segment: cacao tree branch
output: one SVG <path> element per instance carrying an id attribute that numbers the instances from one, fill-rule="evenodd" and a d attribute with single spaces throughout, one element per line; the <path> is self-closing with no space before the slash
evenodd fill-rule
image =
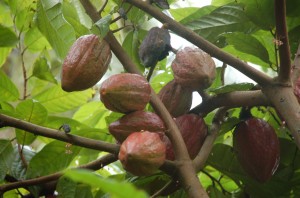
<path id="1" fill-rule="evenodd" d="M 165 123 L 168 129 L 167 135 L 168 135 L 171 141 L 173 146 L 176 159 L 180 165 L 177 167 L 179 171 L 182 184 L 189 197 L 208 197 L 206 192 L 201 185 L 194 168 L 186 147 L 179 130 L 171 116 L 152 88 L 151 97 L 151 101 L 150 103 L 156 112 L 160 115 L 162 119 Z M 111 49 L 116 56 L 122 64 L 126 71 L 142 75 L 138 68 L 125 51 L 111 32 L 106 35 L 105 39 L 110 45 Z M 81 0 L 83 6 L 94 22 L 98 21 L 101 17 L 95 13 L 96 11 L 92 4 L 87 0 Z"/>
<path id="2" fill-rule="evenodd" d="M 104 141 L 96 140 L 78 136 L 77 135 L 67 134 L 59 130 L 52 129 L 45 127 L 40 126 L 29 122 L 12 117 L 4 114 L 0 114 L 0 119 L 4 126 L 8 126 L 24 130 L 33 134 L 55 139 L 70 143 L 74 145 L 81 146 L 87 148 L 103 151 L 109 152 L 117 155 L 119 151 L 119 145 L 114 144 L 105 142 Z"/>
<path id="3" fill-rule="evenodd" d="M 220 107 L 232 108 L 246 106 L 261 106 L 270 105 L 269 101 L 260 90 L 256 90 L 254 91 L 237 91 L 221 94 L 216 95 L 209 98 L 191 110 L 192 111 L 189 112 L 203 115 L 203 116 L 212 111 Z"/>
<path id="4" fill-rule="evenodd" d="M 184 38 L 212 56 L 229 65 L 235 68 L 244 74 L 258 83 L 262 85 L 271 83 L 271 78 L 262 72 L 259 71 L 250 66 L 239 59 L 234 57 L 228 53 L 224 52 L 214 45 L 207 41 L 197 34 L 169 17 L 163 13 L 157 8 L 149 4 L 144 1 L 138 0 L 127 0 L 125 1 L 135 6 L 154 17 L 162 23 L 168 23 L 168 28 L 174 32 L 178 35 Z"/>
<path id="5" fill-rule="evenodd" d="M 279 68 L 279 73 L 278 78 L 279 82 L 284 83 L 290 84 L 291 63 L 291 58 L 290 49 L 287 30 L 286 23 L 286 1 L 284 0 L 275 0 L 275 9 L 276 29 L 276 43 L 278 44 L 279 54 L 280 63 Z"/>
<path id="6" fill-rule="evenodd" d="M 0 194 L 2 194 L 6 192 L 7 191 L 18 188 L 24 188 L 30 186 L 36 185 L 40 185 L 52 181 L 57 180 L 63 175 L 63 171 L 52 174 L 32 179 L 24 180 L 2 185 L 0 187 Z M 112 154 L 108 154 L 94 161 L 84 165 L 75 168 L 78 169 L 85 169 L 96 170 L 100 169 L 109 164 L 117 160 L 116 156 Z"/>

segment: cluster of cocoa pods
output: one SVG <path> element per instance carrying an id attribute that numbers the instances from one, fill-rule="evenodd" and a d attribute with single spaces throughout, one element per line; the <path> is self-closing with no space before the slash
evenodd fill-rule
<path id="1" fill-rule="evenodd" d="M 102 83 L 100 90 L 100 98 L 106 108 L 112 111 L 125 114 L 124 116 L 109 125 L 109 131 L 120 145 L 119 159 L 126 170 L 137 176 L 152 174 L 156 172 L 166 159 L 175 161 L 175 157 L 171 142 L 165 133 L 167 129 L 164 123 L 156 113 L 144 111 L 151 98 L 151 88 L 149 82 L 142 76 L 136 74 L 122 73 L 111 76 Z M 194 114 L 188 114 L 192 103 L 192 93 L 208 88 L 212 83 L 216 74 L 216 68 L 213 59 L 199 48 L 187 47 L 177 51 L 171 66 L 174 74 L 174 79 L 166 84 L 157 94 L 173 117 L 180 131 L 191 158 L 195 158 L 201 148 L 207 134 L 207 127 L 202 117 Z M 274 130 L 268 123 L 260 119 L 251 118 L 241 122 L 236 126 L 233 137 L 233 147 L 242 166 L 247 173 L 258 181 L 265 182 L 270 178 L 278 166 L 279 160 L 279 142 Z M 112 56 L 110 48 L 106 42 L 95 35 L 87 35 L 79 38 L 71 48 L 63 64 L 62 75 L 62 89 L 69 92 L 84 90 L 96 84 L 106 72 Z M 166 57 L 171 49 L 170 36 L 168 30 L 164 28 L 152 28 L 141 44 L 139 51 L 141 62 L 147 67 L 154 67 L 158 62 Z"/>

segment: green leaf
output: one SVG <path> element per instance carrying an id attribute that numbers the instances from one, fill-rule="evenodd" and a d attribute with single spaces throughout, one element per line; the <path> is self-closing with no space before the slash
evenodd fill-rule
<path id="1" fill-rule="evenodd" d="M 48 40 L 51 45 L 61 59 L 62 59 L 66 56 L 69 49 L 76 39 L 75 36 L 75 32 L 73 28 L 64 18 L 62 14 L 62 6 L 60 0 L 54 0 L 50 1 L 46 0 L 39 0 L 37 6 L 36 22 L 39 29 Z"/>
<path id="2" fill-rule="evenodd" d="M 24 42 L 28 49 L 34 52 L 39 52 L 43 50 L 51 49 L 51 45 L 49 44 L 47 40 L 42 34 L 37 27 L 32 27 L 34 28 L 30 28 L 25 34 L 24 38 Z"/>
<path id="3" fill-rule="evenodd" d="M 236 0 L 212 0 L 211 3 L 211 5 L 218 6 L 223 6 L 223 5 L 231 3 L 236 2 Z"/>
<path id="4" fill-rule="evenodd" d="M 58 141 L 55 140 L 47 145 L 30 160 L 26 174 L 26 178 L 33 178 L 46 175 L 60 171 L 61 171 L 68 167 L 69 165 L 79 152 L 81 148 L 64 142 Z"/>
<path id="5" fill-rule="evenodd" d="M 171 9 L 169 10 L 175 20 L 181 23 L 186 24 L 194 20 L 201 18 L 201 17 L 210 13 L 217 7 L 214 6 L 205 6 L 200 8 L 194 7 L 189 7 L 183 8 Z"/>
<path id="6" fill-rule="evenodd" d="M 208 193 L 209 192 L 208 194 L 210 198 L 227 198 L 231 197 L 230 195 L 226 195 L 224 194 L 219 190 L 217 190 L 219 189 L 215 187 L 217 186 L 209 186 L 207 189 Z"/>
<path id="7" fill-rule="evenodd" d="M 96 188 L 101 188 L 101 190 L 113 196 L 115 196 L 121 198 L 139 198 L 148 197 L 146 193 L 140 190 L 137 190 L 132 184 L 128 183 L 115 181 L 111 179 L 107 179 L 103 178 L 98 175 L 87 170 L 78 169 L 74 169 L 72 170 L 67 170 L 64 175 L 68 177 L 77 182 L 79 182 L 84 183 Z"/>
<path id="8" fill-rule="evenodd" d="M 111 15 L 108 15 L 104 17 L 97 21 L 94 25 L 98 28 L 100 32 L 101 38 L 104 38 L 106 35 L 108 33 L 110 24 L 112 17 Z"/>
<path id="9" fill-rule="evenodd" d="M 93 90 L 91 89 L 79 92 L 73 92 L 69 93 L 62 90 L 59 84 L 54 86 L 46 90 L 34 97 L 34 99 L 35 99 L 41 103 L 48 111 L 52 113 L 57 112 L 63 112 L 74 109 L 84 104 L 90 99 L 92 98 Z"/>
<path id="10" fill-rule="evenodd" d="M 58 192 L 58 196 L 60 197 L 67 198 L 93 198 L 93 196 L 91 192 L 91 187 L 84 184 L 78 184 L 70 179 L 66 177 L 61 177 L 58 181 L 58 182 L 56 186 L 56 191 Z"/>
<path id="11" fill-rule="evenodd" d="M 48 63 L 46 58 L 44 57 L 39 57 L 35 62 L 34 64 L 33 73 L 32 75 L 40 79 L 48 81 L 54 83 L 58 83 L 51 72 L 50 67 Z"/>
<path id="12" fill-rule="evenodd" d="M 254 87 L 254 84 L 250 83 L 240 83 L 236 84 L 231 84 L 227 85 L 212 89 L 207 89 L 211 92 L 216 94 L 220 94 L 236 91 L 242 91 L 249 90 Z"/>
<path id="13" fill-rule="evenodd" d="M 139 31 L 135 30 L 131 31 L 130 31 L 126 36 L 122 44 L 122 47 L 127 50 L 126 51 L 133 61 L 138 67 L 141 72 L 143 72 L 145 69 L 145 67 L 141 64 L 140 59 L 138 54 L 139 44 Z"/>
<path id="14" fill-rule="evenodd" d="M 3 181 L 7 173 L 13 162 L 14 157 L 15 157 L 13 152 L 13 148 L 10 140 L 8 140 L 0 139 L 0 181 Z"/>
<path id="15" fill-rule="evenodd" d="M 1 69 L 0 71 L 0 101 L 15 101 L 19 99 L 19 92 L 16 86 L 15 85 Z"/>
<path id="16" fill-rule="evenodd" d="M 259 40 L 254 37 L 253 36 L 242 33 L 235 32 L 235 33 L 226 34 L 224 35 L 228 44 L 233 46 L 236 50 L 240 51 L 248 55 L 248 57 L 250 57 L 249 55 L 252 55 L 258 58 L 267 64 L 270 64 L 269 55 L 267 49 L 261 44 Z M 252 62 L 251 59 L 251 58 L 246 58 L 248 59 L 244 61 Z"/>
<path id="17" fill-rule="evenodd" d="M 184 25 L 190 28 L 203 37 L 213 43 L 217 41 L 220 35 L 224 33 L 231 32 L 241 32 L 248 33 L 252 32 L 256 30 L 256 26 L 252 23 L 244 13 L 242 5 L 237 3 L 233 3 L 218 8 L 213 11 L 209 14 L 202 17 L 189 22 Z"/>
<path id="18" fill-rule="evenodd" d="M 238 2 L 240 2 L 244 5 L 244 9 L 245 13 L 254 23 L 260 27 L 265 30 L 268 30 L 273 29 L 274 25 L 275 27 L 274 7 L 274 1 L 272 0 L 256 1 L 258 0 L 241 0 Z"/>
<path id="19" fill-rule="evenodd" d="M 26 179 L 25 176 L 27 169 L 25 165 L 24 167 L 24 163 L 19 153 L 17 145 L 14 148 L 14 159 L 9 171 L 10 171 L 9 174 L 13 177 L 19 180 L 23 180 Z M 31 150 L 27 147 L 23 147 L 22 154 L 26 162 L 29 163 L 32 158 L 36 153 Z"/>
<path id="20" fill-rule="evenodd" d="M 164 72 L 155 76 L 155 77 L 151 79 L 150 84 L 151 82 L 151 87 L 153 88 L 156 93 L 158 93 L 161 89 L 162 88 L 169 82 L 174 79 L 174 77 L 172 73 L 173 72 L 167 71 L 165 72 Z"/>
<path id="21" fill-rule="evenodd" d="M 30 99 L 29 99 L 19 103 L 16 108 L 16 113 L 18 113 L 22 119 L 32 123 L 41 125 L 42 124 L 47 120 L 47 117 L 48 113 L 45 107 L 38 102 Z M 16 129 L 16 134 L 18 142 L 22 144 L 28 145 L 32 143 L 36 138 L 34 134 L 26 132 L 26 131 L 18 129 Z"/>
<path id="22" fill-rule="evenodd" d="M 14 32 L 9 29 L 9 28 L 4 26 L 0 24 L 0 47 L 13 47 L 17 44 L 18 40 L 18 39 Z"/>
<path id="23" fill-rule="evenodd" d="M 1 47 L 0 50 L 0 69 L 6 61 L 7 58 L 10 53 L 11 53 L 12 49 L 13 48 L 7 47 Z"/>

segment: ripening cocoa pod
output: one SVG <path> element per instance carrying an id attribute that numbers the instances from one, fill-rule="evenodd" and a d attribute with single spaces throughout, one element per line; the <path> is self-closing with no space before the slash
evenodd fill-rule
<path id="1" fill-rule="evenodd" d="M 164 104 L 167 109 L 169 112 L 173 117 L 177 117 L 182 115 L 186 113 L 190 110 L 192 103 L 192 95 L 193 91 L 189 89 L 185 88 L 184 88 L 173 80 L 172 80 L 163 87 L 158 94 L 158 96 Z"/>
<path id="2" fill-rule="evenodd" d="M 118 157 L 124 169 L 135 175 L 140 176 L 150 175 L 155 173 L 162 164 L 164 163 L 165 159 L 166 146 L 162 141 L 159 134 L 155 133 L 152 133 L 148 131 L 142 132 L 135 132 L 129 135 L 125 141 L 121 145 Z"/>
<path id="3" fill-rule="evenodd" d="M 63 90 L 68 92 L 75 91 L 79 91 L 84 90 L 93 86 L 99 81 L 106 72 L 111 59 L 112 54 L 109 46 L 106 41 L 101 39 L 96 35 L 91 34 L 83 36 L 77 39 L 70 49 L 64 61 L 62 68 L 62 74 L 61 85 Z"/>
<path id="4" fill-rule="evenodd" d="M 216 67 L 214 62 L 210 55 L 198 48 L 186 47 L 183 49 L 178 51 L 174 60 L 171 65 L 173 70 L 174 74 L 175 81 L 183 87 L 191 88 L 193 91 L 199 91 L 208 88 L 212 83 L 215 78 L 216 72 Z"/>
<path id="5" fill-rule="evenodd" d="M 195 158 L 199 152 L 202 146 L 207 135 L 207 127 L 202 117 L 194 114 L 185 114 L 175 119 L 175 122 L 177 126 L 181 133 L 183 139 L 185 143 L 191 159 Z M 165 143 L 167 148 L 166 149 L 166 159 L 170 160 L 174 160 L 176 158 L 175 157 L 172 145 L 169 139 L 166 135 L 163 136 L 163 140 Z"/>
<path id="6" fill-rule="evenodd" d="M 112 111 L 123 113 L 129 113 L 135 111 L 143 110 L 147 104 L 150 100 L 151 89 L 149 84 L 143 76 L 135 74 L 126 73 L 117 74 L 113 75 L 107 79 L 103 82 L 100 88 L 100 99 L 104 104 L 106 108 Z"/>
<path id="7" fill-rule="evenodd" d="M 280 154 L 279 141 L 275 132 L 273 128 L 265 121 L 261 119 L 255 118 L 250 118 L 246 120 L 239 123 L 236 127 L 233 134 L 233 148 L 237 155 L 237 158 L 245 172 L 249 174 L 253 178 L 260 182 L 265 182 L 270 179 L 278 167 L 280 158 Z"/>
<path id="8" fill-rule="evenodd" d="M 157 114 L 150 112 L 140 111 L 136 111 L 129 114 L 125 115 L 118 120 L 114 122 L 109 125 L 109 132 L 114 136 L 116 140 L 122 143 L 131 133 L 138 131 L 164 132 L 166 129 L 164 123 L 161 119 Z"/>
<path id="9" fill-rule="evenodd" d="M 146 36 L 142 42 L 139 49 L 139 56 L 142 63 L 145 67 L 152 67 L 156 65 L 158 61 L 163 60 L 170 53 L 168 53 L 171 49 L 170 39 L 170 35 L 167 29 L 155 27 L 154 27 L 152 28 L 151 28 Z"/>

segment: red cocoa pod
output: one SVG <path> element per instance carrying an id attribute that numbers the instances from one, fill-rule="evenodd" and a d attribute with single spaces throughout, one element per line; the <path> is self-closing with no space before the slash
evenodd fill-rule
<path id="1" fill-rule="evenodd" d="M 174 74 L 175 81 L 182 86 L 189 88 L 195 91 L 203 90 L 209 87 L 212 83 L 215 78 L 216 72 L 216 67 L 214 62 L 210 55 L 198 48 L 186 47 L 185 48 L 177 52 L 176 57 L 172 63 L 172 67 Z"/>
<path id="2" fill-rule="evenodd" d="M 132 133 L 138 131 L 164 132 L 166 129 L 164 123 L 161 119 L 157 114 L 150 112 L 140 111 L 136 111 L 129 114 L 125 115 L 118 120 L 114 122 L 109 125 L 109 132 L 114 136 L 117 141 L 122 142 Z"/>
<path id="3" fill-rule="evenodd" d="M 154 27 L 152 28 L 151 28 L 146 36 L 142 42 L 139 49 L 139 56 L 142 63 L 145 67 L 152 67 L 156 65 L 158 61 L 162 60 L 163 59 L 168 55 L 169 50 L 171 50 L 170 37 L 168 30 L 163 28 Z"/>
<path id="4" fill-rule="evenodd" d="M 261 119 L 255 118 L 250 118 L 246 120 L 239 123 L 236 127 L 233 134 L 233 148 L 237 155 L 237 158 L 245 172 L 249 174 L 253 178 L 260 182 L 265 182 L 270 179 L 278 167 L 280 158 L 280 154 L 279 141 L 275 132 L 273 128 L 265 121 Z"/>
<path id="5" fill-rule="evenodd" d="M 163 87 L 158 94 L 158 96 L 164 104 L 167 109 L 169 112 L 173 117 L 177 117 L 182 115 L 186 113 L 190 110 L 192 103 L 192 95 L 193 91 L 189 89 L 185 88 L 184 88 L 173 80 L 172 80 Z"/>
<path id="6" fill-rule="evenodd" d="M 129 135 L 125 141 L 121 145 L 118 157 L 124 169 L 129 172 L 135 175 L 140 176 L 144 176 L 154 174 L 163 163 L 164 163 L 165 159 L 166 146 L 162 141 L 160 135 L 156 133 L 152 133 L 148 131 L 142 132 L 135 132 Z"/>
<path id="7" fill-rule="evenodd" d="M 77 39 L 70 49 L 63 63 L 62 70 L 62 74 L 61 85 L 63 90 L 68 92 L 75 91 L 79 91 L 84 90 L 93 86 L 99 81 L 106 72 L 111 59 L 112 54 L 109 46 L 106 41 L 101 39 L 96 35 L 85 35 Z"/>
<path id="8" fill-rule="evenodd" d="M 175 119 L 175 122 L 181 133 L 183 139 L 185 143 L 191 159 L 195 158 L 199 152 L 202 146 L 207 135 L 207 127 L 202 117 L 194 114 L 185 114 Z M 165 142 L 167 148 L 166 153 L 166 159 L 170 160 L 174 160 L 176 158 L 175 157 L 172 145 L 168 137 L 164 135 L 163 137 L 163 141 Z"/>
<path id="9" fill-rule="evenodd" d="M 117 74 L 110 77 L 103 82 L 100 88 L 100 99 L 104 104 L 106 108 L 112 111 L 123 113 L 129 113 L 135 111 L 143 110 L 147 104 L 150 100 L 151 89 L 149 84 L 144 77 L 136 74 L 123 73 L 121 74 Z"/>

